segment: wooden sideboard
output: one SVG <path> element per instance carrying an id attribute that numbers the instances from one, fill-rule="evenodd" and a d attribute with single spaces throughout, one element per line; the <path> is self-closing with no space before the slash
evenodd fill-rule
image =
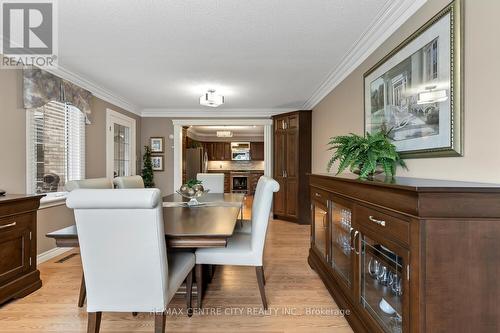
<path id="1" fill-rule="evenodd" d="M 23 297 L 40 288 L 42 284 L 39 272 L 36 267 L 36 255 L 37 251 L 36 236 L 36 227 L 37 213 L 42 195 L 26 196 L 28 195 L 7 195 L 0 197 L 0 304 L 1 304 L 13 298 Z"/>
<path id="2" fill-rule="evenodd" d="M 498 332 L 500 328 L 500 307 L 496 306 L 500 297 L 500 285 L 497 281 L 500 269 L 500 186 L 488 184 L 405 178 L 397 178 L 389 182 L 382 180 L 359 180 L 354 176 L 338 177 L 314 174 L 309 176 L 311 204 L 311 246 L 308 262 L 321 278 L 340 308 L 351 310 L 346 318 L 355 332 Z"/>

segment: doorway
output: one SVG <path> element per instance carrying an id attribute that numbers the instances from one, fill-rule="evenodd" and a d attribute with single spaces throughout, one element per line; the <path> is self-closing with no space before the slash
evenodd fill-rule
<path id="1" fill-rule="evenodd" d="M 121 176 L 130 176 L 136 174 L 136 122 L 134 119 L 112 110 L 107 109 L 106 116 L 106 177 L 110 179 Z"/>
<path id="2" fill-rule="evenodd" d="M 222 125 L 229 126 L 262 126 L 264 129 L 264 164 L 264 175 L 268 176 L 272 175 L 272 119 L 180 119 L 178 120 L 173 120 L 174 130 L 174 186 L 173 191 L 179 189 L 182 184 L 183 172 L 183 127 L 196 126 L 218 126 Z"/>

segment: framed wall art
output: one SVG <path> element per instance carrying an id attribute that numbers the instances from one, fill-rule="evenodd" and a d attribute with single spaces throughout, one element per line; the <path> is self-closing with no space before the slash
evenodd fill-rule
<path id="1" fill-rule="evenodd" d="M 461 156 L 463 152 L 463 130 L 462 75 L 463 71 L 462 48 L 463 25 L 460 0 L 455 0 L 369 70 L 364 76 L 364 118 L 365 132 L 374 133 L 382 130 L 388 132 L 389 138 L 404 158 L 451 156 Z"/>
<path id="2" fill-rule="evenodd" d="M 164 171 L 164 156 L 162 155 L 158 155 L 160 156 L 151 156 L 151 159 L 153 171 Z"/>
<path id="3" fill-rule="evenodd" d="M 164 151 L 164 137 L 152 137 L 150 138 L 150 142 L 151 152 L 154 153 L 163 153 Z"/>

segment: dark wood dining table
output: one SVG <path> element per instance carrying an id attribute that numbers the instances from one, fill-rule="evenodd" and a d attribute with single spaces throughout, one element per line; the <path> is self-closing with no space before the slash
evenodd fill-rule
<path id="1" fill-rule="evenodd" d="M 237 221 L 243 205 L 244 195 L 236 193 L 209 193 L 197 199 L 201 204 L 197 206 L 187 206 L 187 200 L 178 194 L 173 194 L 163 197 L 163 213 L 165 234 L 168 248 L 193 248 L 222 247 L 226 246 L 228 238 L 232 236 Z M 57 247 L 79 247 L 76 224 L 50 233 L 45 236 L 55 239 Z"/>
<path id="2" fill-rule="evenodd" d="M 163 216 L 166 241 L 169 248 L 190 248 L 225 247 L 229 238 L 233 233 L 239 215 L 242 211 L 244 194 L 230 193 L 219 194 L 213 193 L 208 193 L 197 199 L 201 205 L 193 206 L 187 206 L 188 199 L 184 198 L 178 194 L 173 194 L 163 197 Z M 79 247 L 77 227 L 74 225 L 46 234 L 46 237 L 55 239 L 57 247 Z M 82 275 L 78 306 L 83 307 L 86 295 L 85 277 Z M 193 289 L 193 294 L 197 296 L 198 304 L 201 304 L 201 297 L 198 293 L 198 283 Z M 213 274 L 212 267 L 207 267 L 209 280 Z M 185 284 L 177 292 L 185 295 Z"/>

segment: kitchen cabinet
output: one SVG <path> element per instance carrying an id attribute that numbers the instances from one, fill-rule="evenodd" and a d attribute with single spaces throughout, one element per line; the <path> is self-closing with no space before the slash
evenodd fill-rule
<path id="1" fill-rule="evenodd" d="M 220 161 L 231 160 L 231 149 L 230 142 L 204 142 L 203 144 L 204 148 L 207 153 L 208 159 L 211 161 Z"/>
<path id="2" fill-rule="evenodd" d="M 42 195 L 35 195 L 31 196 L 23 195 L 7 195 L 0 198 L 0 304 L 14 298 L 22 297 L 40 288 L 42 284 L 39 272 L 36 266 L 36 253 L 37 249 L 36 242 L 37 237 L 36 230 L 37 211 Z"/>
<path id="3" fill-rule="evenodd" d="M 276 218 L 296 222 L 303 224 L 310 224 L 309 206 L 310 202 L 308 195 L 302 196 L 303 193 L 308 193 L 308 187 L 307 174 L 311 169 L 311 111 L 297 111 L 295 112 L 279 115 L 273 117 L 274 131 L 274 178 L 280 185 L 280 189 L 274 196 L 274 203 L 273 212 Z"/>
<path id="4" fill-rule="evenodd" d="M 355 332 L 385 333 L 448 332 L 489 332 L 500 326 L 500 319 L 497 308 L 492 306 L 500 296 L 500 286 L 486 281 L 495 281 L 497 277 L 494 267 L 499 267 L 500 208 L 500 187 L 488 184 L 405 178 L 366 180 L 359 180 L 354 176 L 339 177 L 325 174 L 320 175 L 312 174 L 310 180 L 311 245 L 308 260 L 310 265 L 317 273 L 340 308 L 350 310 L 350 315 L 345 317 Z"/>
<path id="5" fill-rule="evenodd" d="M 258 161 L 263 161 L 264 159 L 264 143 L 262 142 L 251 142 L 250 145 L 250 152 L 251 160 Z"/>

